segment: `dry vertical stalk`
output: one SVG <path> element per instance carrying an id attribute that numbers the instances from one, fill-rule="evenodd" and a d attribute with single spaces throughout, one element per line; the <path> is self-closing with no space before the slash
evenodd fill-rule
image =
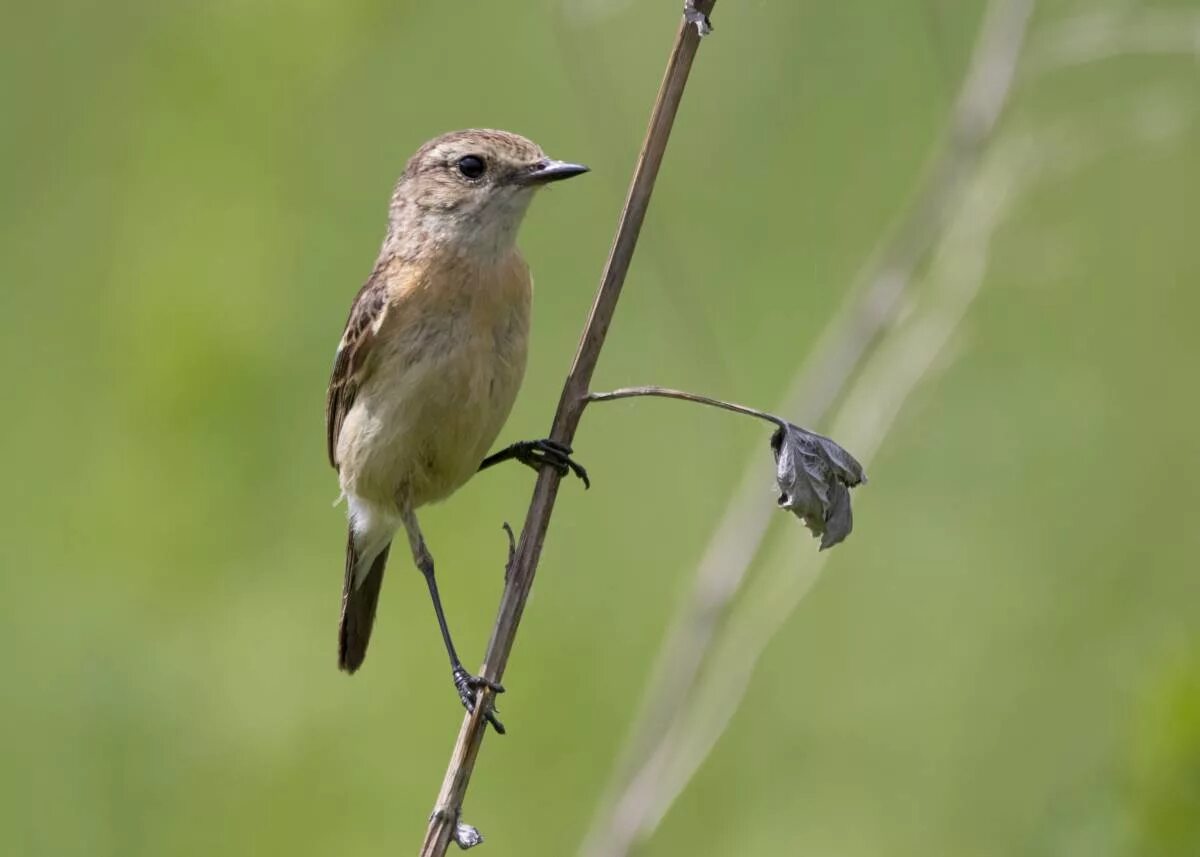
<path id="1" fill-rule="evenodd" d="M 688 0 L 653 111 L 606 267 L 576 355 L 560 397 L 550 437 L 569 446 L 587 402 L 586 396 L 633 254 L 672 127 L 701 36 L 709 29 L 708 18 L 717 0 Z M 556 498 L 560 476 L 554 469 L 544 468 L 537 480 L 517 549 L 509 568 L 504 593 L 480 674 L 493 682 L 501 681 L 536 570 Z M 492 691 L 482 688 L 473 713 L 464 719 L 420 853 L 424 857 L 441 857 L 453 840 L 463 848 L 479 843 L 478 832 L 458 821 L 461 808 L 486 727 L 485 715 Z"/>

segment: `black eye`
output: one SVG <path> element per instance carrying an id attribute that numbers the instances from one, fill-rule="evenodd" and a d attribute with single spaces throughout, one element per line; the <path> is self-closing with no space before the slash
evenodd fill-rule
<path id="1" fill-rule="evenodd" d="M 468 155 L 461 158 L 457 163 L 458 171 L 465 177 L 469 179 L 477 179 L 483 175 L 486 170 L 486 162 L 481 158 L 474 155 Z"/>

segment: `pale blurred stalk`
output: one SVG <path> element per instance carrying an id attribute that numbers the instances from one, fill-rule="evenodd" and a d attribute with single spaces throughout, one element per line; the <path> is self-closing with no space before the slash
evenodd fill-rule
<path id="1" fill-rule="evenodd" d="M 850 301 L 821 338 L 812 356 L 804 363 L 778 413 L 811 424 L 819 422 L 843 393 L 869 353 L 892 353 L 890 388 L 879 388 L 867 369 L 845 403 L 833 434 L 865 464 L 880 444 L 887 425 L 951 332 L 970 300 L 920 302 L 937 317 L 915 331 L 923 338 L 917 344 L 911 322 L 894 328 L 919 265 L 941 238 L 946 243 L 967 227 L 964 195 L 1009 96 L 1034 0 L 993 0 L 988 6 L 966 78 L 955 104 L 942 153 L 931 166 L 922 189 L 853 292 Z M 765 494 L 760 463 L 756 456 L 718 526 L 658 656 L 644 700 L 606 796 L 580 851 L 587 857 L 619 857 L 650 835 L 736 710 L 759 652 L 811 583 L 827 555 L 805 552 L 803 569 L 789 568 L 786 582 L 800 588 L 770 595 L 778 600 L 761 616 L 742 611 L 729 617 L 730 606 L 745 584 L 748 569 L 759 551 L 776 510 Z M 1002 203 L 974 211 L 989 237 Z M 731 659 L 741 663 L 736 675 L 726 669 Z M 983 272 L 980 267 L 969 291 L 972 297 Z M 717 632 L 728 625 L 716 649 Z M 757 630 L 760 640 L 742 639 Z M 707 678 L 698 686 L 701 669 L 707 670 Z M 738 627 L 739 615 L 752 627 Z"/>

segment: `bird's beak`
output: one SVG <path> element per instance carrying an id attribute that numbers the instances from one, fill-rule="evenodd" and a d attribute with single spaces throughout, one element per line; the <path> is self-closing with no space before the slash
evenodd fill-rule
<path id="1" fill-rule="evenodd" d="M 562 180 L 577 176 L 589 171 L 588 166 L 551 159 L 545 159 L 533 165 L 524 178 L 524 183 L 539 185 Z"/>

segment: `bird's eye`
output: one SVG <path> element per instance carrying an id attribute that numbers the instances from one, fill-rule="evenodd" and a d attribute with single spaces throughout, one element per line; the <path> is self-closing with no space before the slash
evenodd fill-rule
<path id="1" fill-rule="evenodd" d="M 486 163 L 482 158 L 474 155 L 468 155 L 461 158 L 457 163 L 457 167 L 460 173 L 465 177 L 472 180 L 480 178 L 486 170 Z"/>

